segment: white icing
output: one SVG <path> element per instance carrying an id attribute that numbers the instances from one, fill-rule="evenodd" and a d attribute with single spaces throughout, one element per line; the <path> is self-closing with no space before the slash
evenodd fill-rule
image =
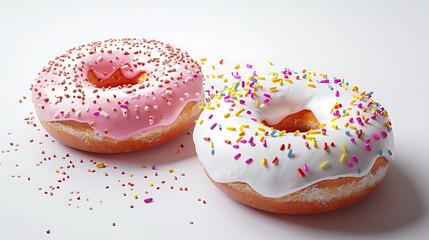
<path id="1" fill-rule="evenodd" d="M 326 78 L 315 73 L 299 74 L 286 69 L 272 66 L 235 69 L 225 64 L 214 68 L 205 67 L 206 80 L 205 87 L 209 88 L 211 82 L 219 81 L 218 76 L 223 73 L 226 77 L 233 72 L 229 80 L 231 84 L 207 105 L 197 122 L 193 135 L 198 157 L 211 178 L 220 183 L 241 181 L 247 183 L 257 192 L 268 197 L 282 197 L 322 180 L 333 179 L 344 176 L 361 177 L 367 174 L 379 156 L 384 156 L 391 162 L 394 149 L 393 134 L 389 125 L 390 119 L 382 106 L 374 101 L 367 93 L 345 82 L 331 77 Z M 269 124 L 274 125 L 287 116 L 304 109 L 311 110 L 321 124 L 325 123 L 326 134 L 291 133 L 280 136 L 278 130 L 272 135 L 269 127 L 262 127 L 270 133 L 265 137 L 266 148 L 260 138 L 265 133 L 259 130 L 262 120 L 266 120 Z M 338 102 L 343 105 L 338 109 L 341 117 L 331 122 L 335 116 L 330 111 Z M 251 89 L 248 84 L 257 79 L 250 80 L 255 70 L 258 77 L 265 77 L 265 80 L 258 80 Z M 243 95 L 232 101 L 232 96 L 226 100 L 219 95 L 227 94 Z M 236 142 L 242 125 L 249 125 L 241 129 L 246 133 L 242 137 L 243 142 Z M 270 101 L 266 103 L 264 94 L 270 94 Z M 293 154 L 288 154 L 287 144 L 290 144 Z M 241 108 L 245 109 L 237 117 L 236 114 Z M 277 87 L 277 91 L 269 91 L 270 87 Z M 298 171 L 298 167 L 304 172 L 305 178 Z M 227 130 L 228 127 L 235 127 L 236 131 Z M 350 125 L 356 126 L 357 130 L 350 129 Z M 367 140 L 371 151 L 366 149 Z M 271 80 L 277 76 L 281 81 Z M 358 118 L 363 119 L 362 124 L 358 123 Z M 358 132 L 361 128 L 362 134 L 358 138 Z M 253 146 L 248 142 L 253 137 Z M 307 137 L 314 137 L 316 146 L 313 141 Z M 329 150 L 324 150 L 325 141 Z M 227 144 L 224 140 L 230 140 L 232 144 Z M 258 108 L 256 100 L 262 103 Z M 285 143 L 285 150 L 279 149 Z M 261 163 L 266 157 L 266 165 Z M 241 81 L 246 83 L 242 89 Z M 229 118 L 223 116 L 230 112 Z M 271 162 L 277 157 L 276 164 Z M 250 88 L 253 94 L 247 94 Z M 302 80 L 295 80 L 297 75 Z M 345 154 L 343 161 L 339 159 Z M 331 124 L 336 124 L 336 130 Z M 302 139 L 304 134 L 308 139 Z M 237 72 L 241 79 L 237 79 Z M 304 143 L 308 141 L 308 148 Z M 327 165 L 320 166 L 327 161 Z M 351 117 L 353 122 L 348 122 Z M 336 146 L 331 146 L 332 141 Z M 314 87 L 308 86 L 314 83 Z M 255 132 L 260 133 L 256 137 Z M 350 141 L 353 137 L 355 142 Z M 256 123 L 252 118 L 257 119 Z"/>

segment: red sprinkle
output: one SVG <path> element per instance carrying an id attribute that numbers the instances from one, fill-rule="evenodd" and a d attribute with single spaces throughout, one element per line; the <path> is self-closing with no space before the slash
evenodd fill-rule
<path id="1" fill-rule="evenodd" d="M 283 143 L 280 148 L 280 150 L 284 151 L 283 150 L 285 149 L 285 145 Z"/>
<path id="2" fill-rule="evenodd" d="M 298 168 L 298 171 L 302 177 L 305 177 L 305 174 L 301 168 Z"/>

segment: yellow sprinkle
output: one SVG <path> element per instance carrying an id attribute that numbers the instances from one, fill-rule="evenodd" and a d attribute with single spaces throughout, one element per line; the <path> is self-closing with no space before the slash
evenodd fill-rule
<path id="1" fill-rule="evenodd" d="M 316 87 L 314 83 L 313 83 L 306 84 L 310 87 L 315 88 Z"/>
<path id="2" fill-rule="evenodd" d="M 319 74 L 321 77 L 326 78 L 327 78 L 327 74 L 321 74 L 323 73 Z"/>
<path id="3" fill-rule="evenodd" d="M 311 134 L 321 134 L 321 131 L 317 130 L 313 130 Z"/>
<path id="4" fill-rule="evenodd" d="M 199 122 L 199 123 L 201 126 L 204 120 L 202 118 Z"/>
<path id="5" fill-rule="evenodd" d="M 243 129 L 240 125 L 239 130 L 239 132 L 242 133 L 243 131 Z"/>
<path id="6" fill-rule="evenodd" d="M 352 95 L 353 98 L 358 99 L 359 97 L 360 96 Z"/>
<path id="7" fill-rule="evenodd" d="M 216 101 L 215 104 L 217 107 L 220 107 L 220 105 L 218 101 Z"/>
<path id="8" fill-rule="evenodd" d="M 331 127 L 335 129 L 338 129 L 338 126 L 336 124 L 332 124 Z"/>
<path id="9" fill-rule="evenodd" d="M 206 108 L 210 110 L 214 110 L 214 107 L 212 106 L 207 106 Z"/>
<path id="10" fill-rule="evenodd" d="M 215 142 L 211 141 L 211 146 L 212 150 L 214 147 L 214 143 Z"/>
<path id="11" fill-rule="evenodd" d="M 385 109 L 383 112 L 383 113 L 385 116 L 389 116 L 388 113 L 389 112 Z"/>
<path id="12" fill-rule="evenodd" d="M 301 132 L 298 130 L 296 130 L 293 135 L 296 136 Z"/>
<path id="13" fill-rule="evenodd" d="M 320 168 L 322 168 L 326 166 L 329 162 L 330 161 L 327 161 L 323 162 L 320 166 Z"/>
<path id="14" fill-rule="evenodd" d="M 259 76 L 255 79 L 260 80 L 266 80 L 266 78 L 262 76 Z"/>
<path id="15" fill-rule="evenodd" d="M 240 135 L 238 139 L 237 137 L 236 143 L 240 142 L 241 141 L 243 137 L 241 136 Z"/>
<path id="16" fill-rule="evenodd" d="M 264 138 L 264 136 L 261 136 L 260 138 L 260 142 L 263 142 Z"/>
<path id="17" fill-rule="evenodd" d="M 150 187 L 153 187 L 155 185 L 152 183 L 150 183 Z"/>
<path id="18" fill-rule="evenodd" d="M 349 128 L 353 129 L 351 130 L 356 130 L 358 128 L 356 126 L 352 125 L 350 125 Z"/>
<path id="19" fill-rule="evenodd" d="M 285 81 L 292 84 L 292 80 L 290 79 L 284 79 L 284 81 Z"/>
<path id="20" fill-rule="evenodd" d="M 366 91 L 363 91 L 359 94 L 362 96 L 366 94 Z"/>
<path id="21" fill-rule="evenodd" d="M 213 66 L 212 64 L 211 67 L 214 71 L 215 67 L 214 64 Z"/>
<path id="22" fill-rule="evenodd" d="M 351 100 L 349 104 L 352 105 L 356 102 L 356 99 L 353 99 L 352 102 Z"/>
<path id="23" fill-rule="evenodd" d="M 222 81 L 226 83 L 227 81 L 228 83 L 228 79 L 226 78 Z"/>
<path id="24" fill-rule="evenodd" d="M 99 168 L 105 168 L 106 167 L 104 162 L 100 162 L 96 164 L 96 167 Z"/>
<path id="25" fill-rule="evenodd" d="M 347 152 L 346 148 L 344 144 L 341 144 L 341 146 L 345 153 L 346 152 Z"/>
<path id="26" fill-rule="evenodd" d="M 210 74 L 210 78 L 215 78 L 215 75 L 214 74 Z"/>
<path id="27" fill-rule="evenodd" d="M 227 127 L 228 130 L 232 131 L 236 131 L 236 128 L 234 127 Z"/>
<path id="28" fill-rule="evenodd" d="M 230 113 L 228 113 L 224 115 L 224 118 L 226 118 L 230 117 Z"/>
<path id="29" fill-rule="evenodd" d="M 199 106 L 199 108 L 203 110 L 204 108 L 205 110 L 205 106 Z"/>
<path id="30" fill-rule="evenodd" d="M 262 164 L 264 167 L 267 163 L 267 162 L 266 158 L 263 158 L 262 160 Z"/>
<path id="31" fill-rule="evenodd" d="M 306 136 L 306 140 L 314 140 L 314 137 L 310 136 Z"/>
<path id="32" fill-rule="evenodd" d="M 343 162 L 345 158 L 346 153 L 345 155 L 345 153 L 341 155 L 339 160 L 341 161 L 339 162 Z"/>
<path id="33" fill-rule="evenodd" d="M 281 78 L 275 77 L 273 79 L 272 77 L 272 82 L 277 82 L 281 81 Z"/>
<path id="34" fill-rule="evenodd" d="M 349 116 L 349 112 L 347 112 L 345 113 L 340 117 L 344 117 Z"/>
<path id="35" fill-rule="evenodd" d="M 224 75 L 223 74 L 219 74 L 218 76 L 217 74 L 217 78 L 219 78 L 219 79 L 224 77 Z"/>
<path id="36" fill-rule="evenodd" d="M 333 122 L 339 118 L 340 117 L 336 116 L 332 118 L 331 121 L 332 122 Z"/>
<path id="37" fill-rule="evenodd" d="M 168 171 L 169 173 L 173 173 L 175 171 L 173 169 L 169 169 Z"/>
<path id="38" fill-rule="evenodd" d="M 315 138 L 314 139 L 313 137 L 312 142 L 313 147 L 317 147 L 317 144 Z"/>
<path id="39" fill-rule="evenodd" d="M 249 124 L 245 124 L 241 125 L 241 127 L 245 128 L 249 128 Z"/>
<path id="40" fill-rule="evenodd" d="M 235 115 L 235 116 L 239 116 L 241 113 L 245 111 L 245 110 L 246 109 L 242 108 L 236 112 Z"/>
<path id="41" fill-rule="evenodd" d="M 376 113 L 376 109 L 374 108 L 372 108 L 372 112 L 373 114 Z"/>
<path id="42" fill-rule="evenodd" d="M 259 133 L 256 131 L 254 133 L 255 136 L 258 136 Z"/>
<path id="43" fill-rule="evenodd" d="M 270 65 L 273 65 L 273 62 L 272 61 L 268 61 L 269 66 Z"/>
<path id="44" fill-rule="evenodd" d="M 260 102 L 257 100 L 256 99 L 255 103 L 258 108 L 260 106 Z"/>
<path id="45" fill-rule="evenodd" d="M 265 132 L 265 129 L 262 127 L 258 127 L 258 130 L 264 132 Z"/>
<path id="46" fill-rule="evenodd" d="M 282 130 L 281 132 L 280 130 L 279 136 L 284 136 L 282 135 L 286 134 L 286 130 Z"/>
<path id="47" fill-rule="evenodd" d="M 134 199 L 138 199 L 139 198 L 138 195 L 134 195 Z"/>
<path id="48" fill-rule="evenodd" d="M 319 125 L 319 128 L 324 128 L 326 125 L 326 123 L 322 123 L 324 124 Z"/>
<path id="49" fill-rule="evenodd" d="M 59 173 L 59 170 L 57 169 L 54 171 L 57 173 Z"/>
<path id="50" fill-rule="evenodd" d="M 385 122 L 384 123 L 386 127 L 390 127 L 391 124 L 387 121 Z"/>
<path id="51" fill-rule="evenodd" d="M 202 62 L 207 60 L 207 58 L 203 57 L 205 58 L 201 58 L 200 61 L 202 61 Z"/>
<path id="52" fill-rule="evenodd" d="M 354 91 L 358 92 L 358 87 L 356 86 L 352 86 L 352 91 Z"/>
<path id="53" fill-rule="evenodd" d="M 277 91 L 277 87 L 273 86 L 274 87 L 270 87 L 269 90 L 273 92 L 273 91 Z"/>
<path id="54" fill-rule="evenodd" d="M 234 67 L 236 70 L 240 68 L 240 65 L 239 64 Z"/>
<path id="55" fill-rule="evenodd" d="M 344 125 L 344 127 L 348 127 L 349 125 L 349 123 L 347 121 Z"/>

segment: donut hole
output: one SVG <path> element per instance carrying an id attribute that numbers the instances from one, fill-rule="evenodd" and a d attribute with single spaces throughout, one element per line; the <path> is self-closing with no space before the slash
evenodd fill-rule
<path id="1" fill-rule="evenodd" d="M 147 78 L 147 73 L 143 72 L 139 74 L 132 78 L 126 78 L 118 68 L 109 78 L 103 79 L 97 78 L 97 77 L 92 70 L 89 70 L 87 75 L 88 81 L 96 87 L 98 88 L 102 88 L 115 87 L 127 85 L 134 85 L 142 82 L 146 80 Z"/>
<path id="2" fill-rule="evenodd" d="M 262 122 L 265 126 L 271 127 L 280 131 L 286 130 L 284 131 L 289 132 L 294 132 L 298 130 L 301 132 L 306 132 L 312 129 L 319 129 L 320 124 L 316 117 L 314 115 L 312 111 L 306 109 L 289 115 L 284 118 L 279 122 L 275 124 L 271 125 L 263 119 Z"/>

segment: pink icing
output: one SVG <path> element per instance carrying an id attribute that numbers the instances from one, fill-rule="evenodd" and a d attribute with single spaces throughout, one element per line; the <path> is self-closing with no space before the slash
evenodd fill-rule
<path id="1" fill-rule="evenodd" d="M 33 95 L 32 99 L 40 117 L 46 121 L 57 121 L 72 120 L 90 124 L 94 130 L 101 134 L 117 140 L 123 140 L 142 132 L 171 125 L 175 121 L 186 104 L 197 101 L 202 98 L 202 82 L 203 76 L 199 65 L 185 52 L 168 44 L 153 40 L 139 39 L 111 39 L 101 42 L 95 42 L 70 49 L 64 54 L 49 62 L 49 65 L 42 70 L 32 87 Z M 145 71 L 148 77 L 146 81 L 132 85 L 104 88 L 98 88 L 88 81 L 87 76 L 88 71 L 92 70 L 95 76 L 100 79 L 108 79 L 118 68 L 126 78 L 132 78 Z"/>

